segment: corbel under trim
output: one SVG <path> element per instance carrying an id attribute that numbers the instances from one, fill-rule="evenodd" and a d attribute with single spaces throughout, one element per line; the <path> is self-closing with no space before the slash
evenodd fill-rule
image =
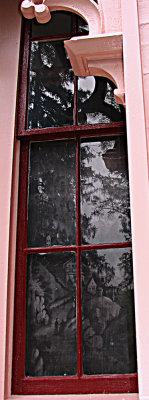
<path id="1" fill-rule="evenodd" d="M 113 81 L 117 87 L 114 91 L 115 98 L 116 102 L 125 106 L 125 93 L 124 84 L 123 61 L 123 37 L 122 33 L 114 33 L 110 34 L 103 34 L 96 36 L 92 36 L 74 37 L 71 39 L 64 42 L 74 73 L 78 76 L 87 76 L 91 75 L 98 76 L 103 76 Z"/>

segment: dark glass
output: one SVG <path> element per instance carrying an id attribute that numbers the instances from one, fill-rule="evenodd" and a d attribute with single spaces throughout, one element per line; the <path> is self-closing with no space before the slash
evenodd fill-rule
<path id="1" fill-rule="evenodd" d="M 83 124 L 91 124 L 108 123 L 122 121 L 125 119 L 124 111 L 123 107 L 119 106 L 115 101 L 113 92 L 115 87 L 114 84 L 105 78 L 99 77 L 87 76 L 89 77 L 78 78 L 78 124 L 82 125 Z"/>
<path id="2" fill-rule="evenodd" d="M 96 139 L 83 141 L 81 145 L 81 204 L 82 226 L 82 240 L 83 244 L 92 244 L 118 242 L 128 241 L 131 239 L 130 218 L 129 188 L 128 184 L 127 161 L 126 142 L 123 136 L 100 140 Z"/>
<path id="3" fill-rule="evenodd" d="M 137 371 L 136 360 L 135 328 L 134 313 L 133 288 L 132 258 L 131 249 L 125 248 L 121 249 L 113 249 L 82 252 L 82 295 L 83 341 L 83 372 L 90 375 L 99 374 L 118 374 L 133 373 Z"/>
<path id="4" fill-rule="evenodd" d="M 89 31 L 89 28 L 87 22 L 81 18 L 82 17 L 77 16 L 77 28 L 78 32 L 80 32 L 84 35 L 88 35 Z"/>
<path id="5" fill-rule="evenodd" d="M 26 321 L 26 359 L 25 376 L 54 376 L 76 375 L 76 363 L 77 359 L 76 350 L 76 269 L 75 254 L 71 252 L 57 253 L 32 255 L 28 255 L 27 283 Z"/>
<path id="6" fill-rule="evenodd" d="M 34 38 L 39 37 L 52 36 L 60 34 L 64 34 L 73 32 L 73 14 L 69 12 L 55 11 L 57 12 L 51 12 L 51 19 L 48 23 L 44 24 L 42 24 L 38 23 L 36 19 L 32 19 L 32 31 L 31 36 Z"/>
<path id="7" fill-rule="evenodd" d="M 29 185 L 28 218 L 28 246 L 35 247 L 58 245 L 69 245 L 75 243 L 75 142 L 67 140 L 69 141 L 53 141 L 31 143 L 30 152 Z"/>
<path id="8" fill-rule="evenodd" d="M 68 58 L 65 51 L 63 41 L 49 41 L 41 42 L 35 41 L 31 43 L 30 75 L 29 84 L 28 116 L 28 129 L 64 126 L 73 124 L 73 114 L 74 92 L 74 75 Z"/>

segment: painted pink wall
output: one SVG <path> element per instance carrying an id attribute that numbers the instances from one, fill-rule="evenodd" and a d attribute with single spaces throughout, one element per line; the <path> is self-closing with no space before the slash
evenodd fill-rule
<path id="1" fill-rule="evenodd" d="M 148 144 L 149 147 L 149 4 L 148 0 L 138 0 L 138 10 L 139 18 L 140 36 L 141 48 L 142 66 L 143 78 L 144 92 L 145 110 L 146 128 L 147 130 Z"/>
<path id="2" fill-rule="evenodd" d="M 108 33 L 115 32 L 121 32 L 122 30 L 122 26 L 121 7 L 121 0 L 111 0 L 113 1 L 106 0 L 102 0 L 101 5 L 102 3 L 102 8 L 104 16 L 104 26 L 105 32 L 110 32 Z"/>
<path id="3" fill-rule="evenodd" d="M 130 179 L 131 190 L 133 247 L 134 261 L 135 295 L 138 357 L 138 368 L 141 400 L 149 400 L 149 381 L 148 377 L 149 365 L 149 342 L 148 338 L 149 322 L 149 292 L 148 288 L 149 276 L 149 256 L 148 252 L 149 220 L 149 196 L 147 150 L 147 134 L 149 135 L 149 47 L 149 0 L 102 0 L 102 6 L 105 17 L 105 30 L 111 32 L 123 30 L 124 40 L 124 72 L 126 95 L 126 106 Z M 10 0 L 0 1 L 0 54 L 1 90 L 0 107 L 1 111 L 0 132 L 0 242 L 1 249 L 0 254 L 0 399 L 4 399 L 4 380 L 5 382 L 5 398 L 10 398 L 12 345 L 14 281 L 15 261 L 16 224 L 17 214 L 17 186 L 18 180 L 19 146 L 18 142 L 15 143 L 14 172 L 12 176 L 12 170 L 14 139 L 14 127 L 19 49 L 20 31 L 20 23 L 21 19 L 18 10 L 17 1 Z M 76 399 L 87 400 L 112 400 L 137 399 L 138 395 L 133 394 L 129 395 L 100 395 L 70 396 Z M 6 309 L 8 305 L 7 332 L 7 347 L 5 353 L 6 335 Z M 70 398 L 69 396 L 55 396 L 57 400 L 62 400 Z M 25 400 L 27 396 L 13 396 L 13 399 Z M 8 279 L 8 251 L 10 244 L 9 259 L 9 282 Z M 10 198 L 13 202 L 10 215 Z M 9 229 L 11 225 L 10 242 L 9 241 Z M 7 296 L 7 281 L 9 290 L 9 296 Z M 44 398 L 51 399 L 53 396 L 45 396 Z M 5 371 L 5 355 L 6 357 L 6 374 Z M 40 400 L 42 396 L 35 396 Z M 139 13 L 139 26 L 138 23 L 138 11 Z M 13 190 L 11 194 L 11 182 Z M 29 396 L 30 400 L 34 398 Z"/>
<path id="4" fill-rule="evenodd" d="M 14 135 L 15 107 L 16 101 L 17 74 L 18 68 L 18 64 L 20 24 L 20 17 L 16 4 L 14 8 L 15 1 L 9 0 L 5 2 L 0 2 L 0 72 L 1 84 L 0 109 L 1 113 L 0 122 L 0 248 L 0 327 L 0 398 L 3 398 L 4 388 L 5 347 L 6 335 L 6 318 L 7 296 L 6 298 L 7 288 L 8 260 L 9 231 L 10 211 L 11 186 L 12 172 L 13 139 Z"/>

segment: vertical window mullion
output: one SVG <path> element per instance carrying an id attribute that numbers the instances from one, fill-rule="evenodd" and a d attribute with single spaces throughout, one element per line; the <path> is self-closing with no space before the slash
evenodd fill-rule
<path id="1" fill-rule="evenodd" d="M 81 241 L 81 225 L 80 204 L 80 140 L 78 137 L 76 140 L 76 234 L 77 256 L 77 373 L 79 378 L 82 374 L 82 312 L 81 293 L 81 253 L 80 249 Z"/>
<path id="2" fill-rule="evenodd" d="M 78 102 L 77 93 L 78 80 L 77 76 L 74 75 L 74 110 L 73 121 L 74 125 L 77 125 L 78 123 L 78 107 L 77 100 Z"/>
<path id="3" fill-rule="evenodd" d="M 14 355 L 13 359 L 14 381 L 15 386 L 15 381 L 20 380 L 21 381 L 24 376 L 25 360 L 25 349 L 26 331 L 25 327 L 26 321 L 25 322 L 26 304 L 26 255 L 24 254 L 24 250 L 27 246 L 27 211 L 28 177 L 29 153 L 29 144 L 27 141 L 26 143 L 22 142 L 21 147 L 21 165 L 19 183 L 19 192 L 18 207 L 19 211 L 18 218 L 18 224 L 17 241 L 20 245 L 17 247 L 16 260 L 17 269 L 16 274 L 16 282 L 15 282 L 17 294 L 20 290 L 20 296 L 15 296 L 15 308 L 19 311 L 15 313 L 14 326 L 14 330 L 17 330 L 17 335 L 14 336 Z"/>

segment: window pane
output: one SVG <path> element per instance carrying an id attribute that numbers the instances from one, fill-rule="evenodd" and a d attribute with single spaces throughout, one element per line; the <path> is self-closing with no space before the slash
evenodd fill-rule
<path id="1" fill-rule="evenodd" d="M 132 264 L 131 250 L 127 248 L 121 249 L 100 250 L 87 252 L 83 252 L 82 257 L 82 286 L 83 332 L 83 369 L 85 374 L 123 374 L 136 372 L 137 368 L 136 363 L 134 311 L 133 296 L 133 287 Z"/>
<path id="2" fill-rule="evenodd" d="M 53 142 L 49 141 L 45 142 L 32 143 L 30 149 L 29 189 L 28 223 L 28 246 L 36 246 L 34 247 L 57 245 L 66 245 L 75 243 L 75 143 L 72 141 L 57 141 Z"/>
<path id="3" fill-rule="evenodd" d="M 124 137 L 111 138 L 113 139 L 101 140 L 94 139 L 91 141 L 87 141 L 81 144 L 81 184 L 82 206 L 81 210 L 82 218 L 82 238 L 83 244 L 92 244 L 118 242 L 125 241 L 129 241 L 131 237 L 130 226 L 130 214 L 129 193 L 127 167 L 126 143 Z"/>
<path id="4" fill-rule="evenodd" d="M 77 359 L 76 352 L 76 276 L 75 253 L 54 253 L 43 255 L 28 255 L 27 286 L 27 297 L 26 314 L 27 318 L 26 339 L 26 361 L 25 376 L 35 376 L 72 375 L 76 374 L 76 361 Z"/>
<path id="5" fill-rule="evenodd" d="M 74 75 L 70 65 L 70 63 L 65 51 L 63 41 L 52 41 L 40 42 L 36 41 L 31 44 L 30 74 L 29 87 L 28 119 L 28 129 L 50 127 L 55 127 L 69 125 L 73 125 L 73 104 L 74 82 Z"/>
<path id="6" fill-rule="evenodd" d="M 83 78 L 78 77 L 78 123 L 82 125 L 83 124 L 109 123 L 114 122 L 123 121 L 125 117 L 124 115 L 124 111 L 123 107 L 121 107 L 115 102 L 114 95 L 113 91 L 115 87 L 113 83 L 102 77 L 96 77 L 91 76 Z"/>
<path id="7" fill-rule="evenodd" d="M 81 18 L 82 17 L 77 16 L 77 25 L 78 31 L 85 35 L 88 35 L 89 33 L 89 28 L 87 22 Z"/>
<path id="8" fill-rule="evenodd" d="M 51 19 L 48 23 L 44 24 L 39 24 L 35 18 L 32 22 L 32 37 L 38 37 L 53 36 L 59 34 L 64 34 L 73 32 L 73 14 L 69 12 L 61 12 L 57 11 L 51 13 Z"/>

